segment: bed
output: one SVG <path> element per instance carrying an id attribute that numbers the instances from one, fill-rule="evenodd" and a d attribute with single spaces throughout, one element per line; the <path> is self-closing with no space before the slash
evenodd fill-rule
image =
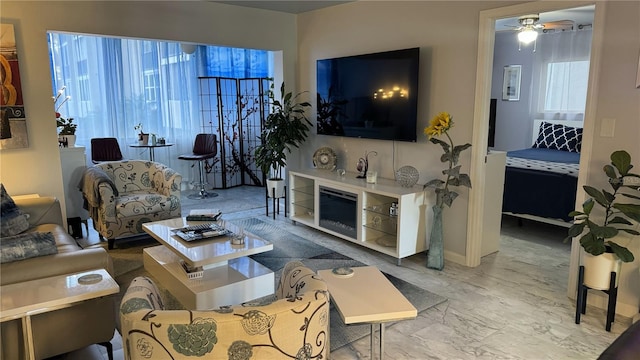
<path id="1" fill-rule="evenodd" d="M 505 183 L 503 197 L 503 213 L 510 215 L 566 226 L 570 226 L 571 218 L 567 215 L 575 209 L 580 153 L 582 138 L 582 122 L 578 121 L 543 120 L 534 120 L 532 148 L 507 152 L 507 162 L 505 172 Z"/>

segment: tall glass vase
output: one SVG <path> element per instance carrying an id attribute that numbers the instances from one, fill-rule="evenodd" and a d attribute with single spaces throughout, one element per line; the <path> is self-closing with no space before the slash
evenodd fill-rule
<path id="1" fill-rule="evenodd" d="M 436 205 L 432 207 L 434 216 L 433 217 L 433 222 L 431 230 L 427 258 L 427 268 L 442 270 L 444 266 L 443 232 L 442 216 L 443 206 Z"/>

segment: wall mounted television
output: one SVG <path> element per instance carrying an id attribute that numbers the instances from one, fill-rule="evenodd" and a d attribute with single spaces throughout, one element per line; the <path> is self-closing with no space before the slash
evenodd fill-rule
<path id="1" fill-rule="evenodd" d="M 317 133 L 321 135 L 330 135 L 361 138 L 415 142 L 416 138 L 419 65 L 419 48 L 406 49 L 337 58 L 317 60 Z"/>

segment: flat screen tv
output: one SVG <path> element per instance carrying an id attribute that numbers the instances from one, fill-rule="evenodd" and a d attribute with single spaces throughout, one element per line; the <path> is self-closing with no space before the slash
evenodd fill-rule
<path id="1" fill-rule="evenodd" d="M 317 60 L 317 133 L 323 135 L 416 142 L 419 57 L 419 48 L 407 49 L 337 58 Z"/>

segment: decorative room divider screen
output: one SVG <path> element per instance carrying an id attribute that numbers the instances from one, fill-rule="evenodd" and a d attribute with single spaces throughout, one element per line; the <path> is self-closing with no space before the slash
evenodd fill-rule
<path id="1" fill-rule="evenodd" d="M 268 103 L 268 95 L 270 80 L 266 78 L 247 78 L 199 77 L 201 112 L 202 123 L 204 132 L 217 134 L 219 140 L 218 145 L 218 155 L 213 159 L 213 163 L 205 166 L 207 172 L 208 182 L 216 188 L 226 188 L 244 185 L 253 185 L 262 186 L 262 174 L 255 164 L 254 157 L 255 148 L 260 142 L 259 135 L 269 110 Z"/>

